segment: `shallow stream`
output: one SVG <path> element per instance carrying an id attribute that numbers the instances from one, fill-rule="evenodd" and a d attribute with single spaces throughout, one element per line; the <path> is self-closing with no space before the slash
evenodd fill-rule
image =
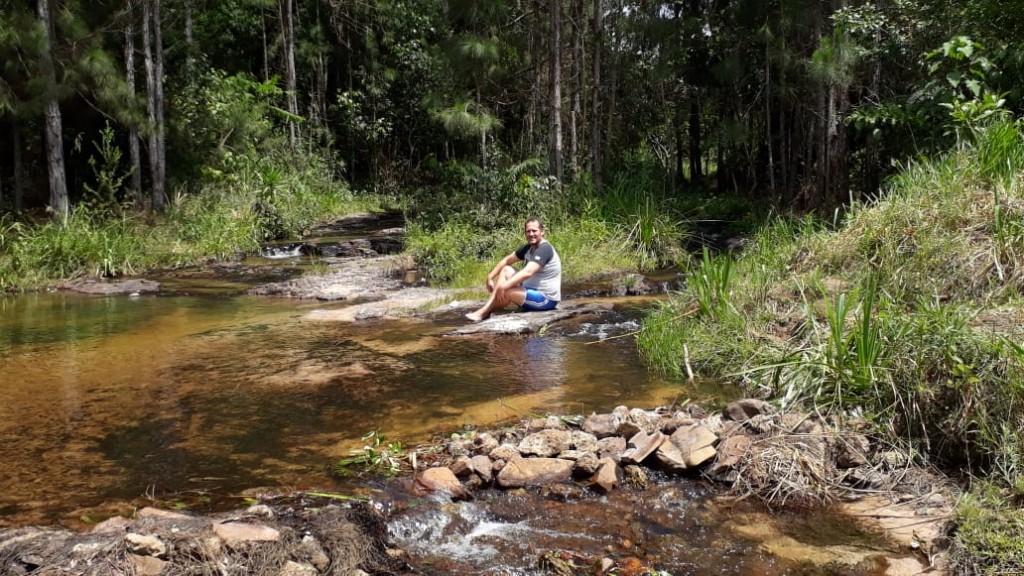
<path id="1" fill-rule="evenodd" d="M 414 500 L 393 485 L 386 488 L 359 478 L 338 479 L 329 472 L 333 464 L 361 445 L 360 438 L 371 430 L 411 446 L 466 427 L 485 427 L 536 413 L 577 413 L 688 402 L 719 406 L 739 392 L 713 383 L 694 384 L 668 379 L 645 369 L 629 336 L 650 299 L 618 300 L 615 312 L 600 323 L 576 320 L 540 335 L 452 337 L 444 334 L 465 322 L 458 312 L 431 318 L 324 322 L 303 318 L 309 311 L 349 305 L 246 296 L 245 289 L 265 276 L 234 271 L 219 276 L 167 282 L 159 295 L 95 297 L 66 293 L 38 293 L 0 299 L 0 527 L 59 524 L 76 527 L 149 505 L 202 511 L 240 506 L 257 488 L 272 492 L 296 490 L 366 494 L 387 501 L 393 538 L 435 574 L 539 574 L 538 556 L 543 550 L 572 549 L 636 561 L 678 574 L 784 574 L 805 564 L 834 561 L 785 553 L 767 543 L 798 526 L 789 546 L 808 550 L 850 546 L 870 555 L 888 551 L 877 537 L 867 537 L 844 521 L 842 530 L 831 530 L 835 517 L 806 515 L 782 521 L 749 504 L 726 505 L 699 479 L 657 483 L 647 492 L 620 491 L 607 496 L 492 492 L 472 503 Z M 246 265 L 301 268 L 310 261 L 297 252 Z M 844 574 L 882 574 L 882 567 L 873 559 Z"/>

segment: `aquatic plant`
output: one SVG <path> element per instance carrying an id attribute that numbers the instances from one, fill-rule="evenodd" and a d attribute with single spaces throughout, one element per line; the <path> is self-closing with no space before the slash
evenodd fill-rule
<path id="1" fill-rule="evenodd" d="M 398 473 L 404 468 L 404 461 L 408 460 L 415 468 L 415 452 L 406 453 L 401 441 L 388 441 L 386 437 L 378 431 L 374 430 L 363 435 L 361 440 L 364 444 L 361 448 L 350 450 L 351 456 L 341 460 L 334 466 L 335 474 L 344 475 L 351 474 L 354 468 L 358 468 L 365 472 L 393 475 Z"/>

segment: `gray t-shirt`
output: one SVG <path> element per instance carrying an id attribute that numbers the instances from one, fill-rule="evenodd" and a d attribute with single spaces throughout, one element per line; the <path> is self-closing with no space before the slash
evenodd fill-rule
<path id="1" fill-rule="evenodd" d="M 540 265 L 541 269 L 523 283 L 524 287 L 535 289 L 549 299 L 557 302 L 561 300 L 561 264 L 559 256 L 551 244 L 545 240 L 535 248 L 531 250 L 530 244 L 526 244 L 519 248 L 515 253 L 517 257 L 527 262 L 534 262 Z"/>

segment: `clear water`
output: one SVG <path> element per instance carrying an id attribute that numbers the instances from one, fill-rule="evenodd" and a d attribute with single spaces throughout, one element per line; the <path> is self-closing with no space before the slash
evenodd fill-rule
<path id="1" fill-rule="evenodd" d="M 200 289 L 197 282 L 188 288 L 196 295 L 91 297 L 65 293 L 33 294 L 0 300 L 0 526 L 34 523 L 63 523 L 127 512 L 140 503 L 164 504 L 205 499 L 229 499 L 255 487 L 348 490 L 326 471 L 359 444 L 361 436 L 372 429 L 411 445 L 467 425 L 483 426 L 540 412 L 590 413 L 621 405 L 647 407 L 716 394 L 714 386 L 704 390 L 650 373 L 641 364 L 631 338 L 606 338 L 636 325 L 626 316 L 604 324 L 568 324 L 560 335 L 453 337 L 444 334 L 464 322 L 457 313 L 434 320 L 370 320 L 351 324 L 303 319 L 309 310 L 345 305 L 243 296 L 235 290 Z"/>
<path id="2" fill-rule="evenodd" d="M 214 272 L 182 273 L 166 279 L 160 296 L 93 297 L 51 292 L 0 299 L 0 527 L 54 523 L 77 527 L 147 505 L 205 510 L 236 508 L 253 492 L 302 490 L 370 494 L 388 508 L 392 541 L 407 551 L 423 574 L 543 574 L 539 561 L 544 552 L 566 550 L 615 562 L 621 575 L 643 566 L 680 574 L 883 574 L 885 562 L 868 558 L 855 567 L 827 568 L 829 555 L 815 557 L 813 551 L 848 548 L 882 553 L 885 545 L 826 512 L 779 518 L 751 505 L 721 502 L 710 487 L 696 479 L 657 483 L 644 493 L 620 489 L 605 497 L 583 491 L 568 499 L 535 491 L 482 491 L 475 502 L 452 503 L 438 498 L 413 498 L 398 481 L 382 487 L 358 478 L 338 479 L 329 474 L 333 464 L 363 444 L 360 437 L 372 430 L 411 446 L 467 426 L 484 427 L 534 414 L 604 412 L 616 406 L 647 407 L 692 401 L 714 407 L 739 394 L 717 383 L 675 381 L 646 370 L 629 335 L 651 298 L 619 299 L 611 317 L 569 320 L 540 335 L 454 337 L 445 335 L 465 322 L 457 311 L 431 319 L 367 320 L 354 323 L 316 321 L 304 317 L 310 311 L 347 305 L 244 296 L 247 286 L 294 273 L 312 264 L 307 257 L 279 252 Z"/>

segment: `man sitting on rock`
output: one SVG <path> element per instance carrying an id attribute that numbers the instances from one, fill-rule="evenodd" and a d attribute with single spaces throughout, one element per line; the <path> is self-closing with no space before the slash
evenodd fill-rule
<path id="1" fill-rule="evenodd" d="M 474 323 L 488 318 L 493 311 L 502 309 L 511 304 L 516 304 L 526 311 L 543 311 L 555 309 L 561 299 L 561 265 L 559 257 L 553 246 L 544 239 L 544 225 L 536 218 L 530 218 L 525 222 L 524 229 L 527 243 L 501 259 L 487 276 L 485 286 L 491 295 L 483 307 L 465 316 Z M 512 265 L 525 260 L 525 265 L 517 271 Z"/>

